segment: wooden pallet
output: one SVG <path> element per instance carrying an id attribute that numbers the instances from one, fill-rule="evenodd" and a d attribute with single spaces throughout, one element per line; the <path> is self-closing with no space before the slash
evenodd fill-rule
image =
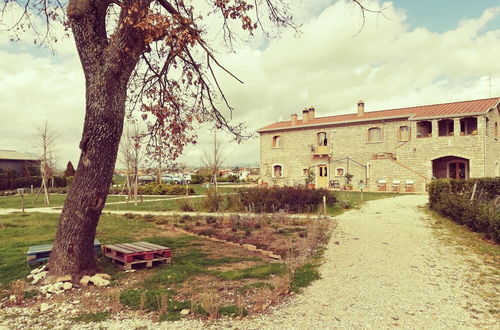
<path id="1" fill-rule="evenodd" d="M 43 245 L 32 246 L 28 248 L 26 260 L 29 265 L 34 265 L 40 263 L 46 262 L 48 259 L 53 246 L 52 244 L 47 244 Z M 101 248 L 101 244 L 96 238 L 94 241 L 94 254 L 98 254 Z"/>
<path id="2" fill-rule="evenodd" d="M 128 243 L 109 245 L 104 245 L 101 247 L 103 254 L 111 259 L 116 264 L 125 269 L 149 268 L 161 264 L 171 262 L 171 252 L 170 248 L 146 242 L 136 242 L 134 243 Z"/>

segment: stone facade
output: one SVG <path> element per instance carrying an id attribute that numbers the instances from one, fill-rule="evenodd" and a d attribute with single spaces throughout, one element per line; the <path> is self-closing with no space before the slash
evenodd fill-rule
<path id="1" fill-rule="evenodd" d="M 260 130 L 260 163 L 262 184 L 271 185 L 298 185 L 306 183 L 309 171 L 316 187 L 344 187 L 346 183 L 345 173 L 353 175 L 351 182 L 355 189 L 359 189 L 361 180 L 366 190 L 404 190 L 424 191 L 427 183 L 433 178 L 452 177 L 474 177 L 499 176 L 500 148 L 500 113 L 500 105 L 487 109 L 483 113 L 471 115 L 467 113 L 416 119 L 408 115 L 390 116 L 390 111 L 385 111 L 383 118 L 365 116 L 370 113 L 364 113 L 364 103 L 359 103 L 357 119 L 348 121 L 324 122 L 305 111 L 300 125 L 297 124 L 297 116 L 292 114 L 292 120 L 286 125 L 275 124 Z"/>

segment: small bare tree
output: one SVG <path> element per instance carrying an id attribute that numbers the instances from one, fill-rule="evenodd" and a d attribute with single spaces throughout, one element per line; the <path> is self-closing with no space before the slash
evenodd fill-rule
<path id="1" fill-rule="evenodd" d="M 126 167 L 126 183 L 124 187 L 128 190 L 127 199 L 127 203 L 133 194 L 134 199 L 134 204 L 137 205 L 137 200 L 139 192 L 139 185 L 138 174 L 140 165 L 145 155 L 143 148 L 143 140 L 145 136 L 137 123 L 131 123 L 126 128 L 120 144 L 120 152 L 119 156 L 121 161 Z M 141 203 L 142 201 L 142 193 L 141 195 Z"/>
<path id="2" fill-rule="evenodd" d="M 41 185 L 33 201 L 33 206 L 36 202 L 38 197 L 42 190 L 44 191 L 45 199 L 45 204 L 49 205 L 50 201 L 48 189 L 48 181 L 52 178 L 52 186 L 56 161 L 54 146 L 58 136 L 49 126 L 47 121 L 41 126 L 37 127 L 37 131 L 34 136 L 35 144 L 40 153 L 39 155 L 40 159 L 41 173 L 42 180 Z"/>
<path id="3" fill-rule="evenodd" d="M 224 162 L 223 153 L 223 146 L 222 141 L 217 135 L 217 130 L 214 129 L 213 134 L 213 138 L 210 147 L 209 151 L 204 150 L 202 158 L 202 162 L 212 176 L 211 180 L 214 185 L 216 193 L 218 193 L 217 184 L 217 174 L 220 170 L 220 168 Z"/>

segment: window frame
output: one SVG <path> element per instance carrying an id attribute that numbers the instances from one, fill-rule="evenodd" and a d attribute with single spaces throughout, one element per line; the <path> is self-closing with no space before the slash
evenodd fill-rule
<path id="1" fill-rule="evenodd" d="M 408 125 L 400 125 L 398 129 L 398 141 L 409 141 L 410 139 L 410 126 Z M 402 129 L 402 128 L 406 128 L 406 138 L 403 138 Z"/>
<path id="2" fill-rule="evenodd" d="M 367 142 L 370 143 L 378 143 L 383 142 L 383 131 L 381 127 L 375 126 L 373 127 L 368 128 L 367 133 Z M 370 132 L 374 131 L 372 130 L 378 130 L 380 133 L 380 140 L 373 140 L 372 141 Z"/>
<path id="3" fill-rule="evenodd" d="M 280 135 L 274 135 L 272 138 L 272 148 L 275 149 L 282 148 L 283 143 L 282 142 L 282 136 Z"/>
<path id="4" fill-rule="evenodd" d="M 323 132 L 318 132 L 316 136 L 317 136 L 317 145 L 320 146 L 328 146 L 329 141 L 327 132 L 321 131 Z M 321 137 L 319 136 L 324 135 L 324 139 L 319 138 Z M 326 144 L 325 142 L 326 140 Z"/>
<path id="5" fill-rule="evenodd" d="M 273 164 L 272 167 L 272 178 L 284 178 L 284 168 L 282 164 Z M 278 165 L 280 168 L 281 174 L 280 172 L 281 176 L 276 176 L 275 173 L 275 169 Z"/>
<path id="6" fill-rule="evenodd" d="M 345 169 L 342 167 L 337 167 L 335 170 L 335 176 L 338 177 L 343 177 L 345 174 Z M 342 174 L 338 174 L 340 173 L 337 171 L 342 170 Z"/>

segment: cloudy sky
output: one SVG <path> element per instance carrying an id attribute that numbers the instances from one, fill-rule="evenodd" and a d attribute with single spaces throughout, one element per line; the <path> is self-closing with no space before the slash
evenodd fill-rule
<path id="1" fill-rule="evenodd" d="M 315 106 L 317 116 L 354 112 L 356 102 L 362 98 L 366 104 L 366 111 L 500 96 L 500 7 L 497 0 L 398 0 L 387 2 L 365 0 L 366 5 L 373 9 L 384 8 L 383 15 L 370 14 L 366 18 L 366 24 L 358 34 L 362 21 L 359 9 L 348 1 L 320 0 L 304 0 L 295 9 L 295 16 L 302 25 L 300 36 L 285 31 L 279 39 L 267 40 L 258 35 L 250 42 L 237 45 L 236 52 L 229 54 L 219 51 L 220 61 L 243 81 L 243 85 L 225 77 L 221 78 L 226 95 L 237 110 L 233 115 L 233 122 L 244 122 L 251 132 L 278 120 L 288 120 L 291 113 L 300 113 L 304 107 Z M 11 149 L 28 152 L 35 152 L 32 135 L 37 125 L 47 120 L 59 136 L 57 148 L 59 162 L 63 167 L 69 159 L 77 164 L 84 113 L 84 78 L 72 40 L 66 39 L 59 43 L 55 55 L 36 47 L 28 37 L 13 45 L 4 33 L 0 38 L 0 149 Z M 258 162 L 258 136 L 239 145 L 234 143 L 227 136 L 225 145 L 226 165 L 234 165 Z M 203 150 L 208 148 L 209 135 L 203 127 L 199 132 L 199 143 L 195 146 L 188 146 L 179 161 L 189 165 L 199 165 Z"/>

